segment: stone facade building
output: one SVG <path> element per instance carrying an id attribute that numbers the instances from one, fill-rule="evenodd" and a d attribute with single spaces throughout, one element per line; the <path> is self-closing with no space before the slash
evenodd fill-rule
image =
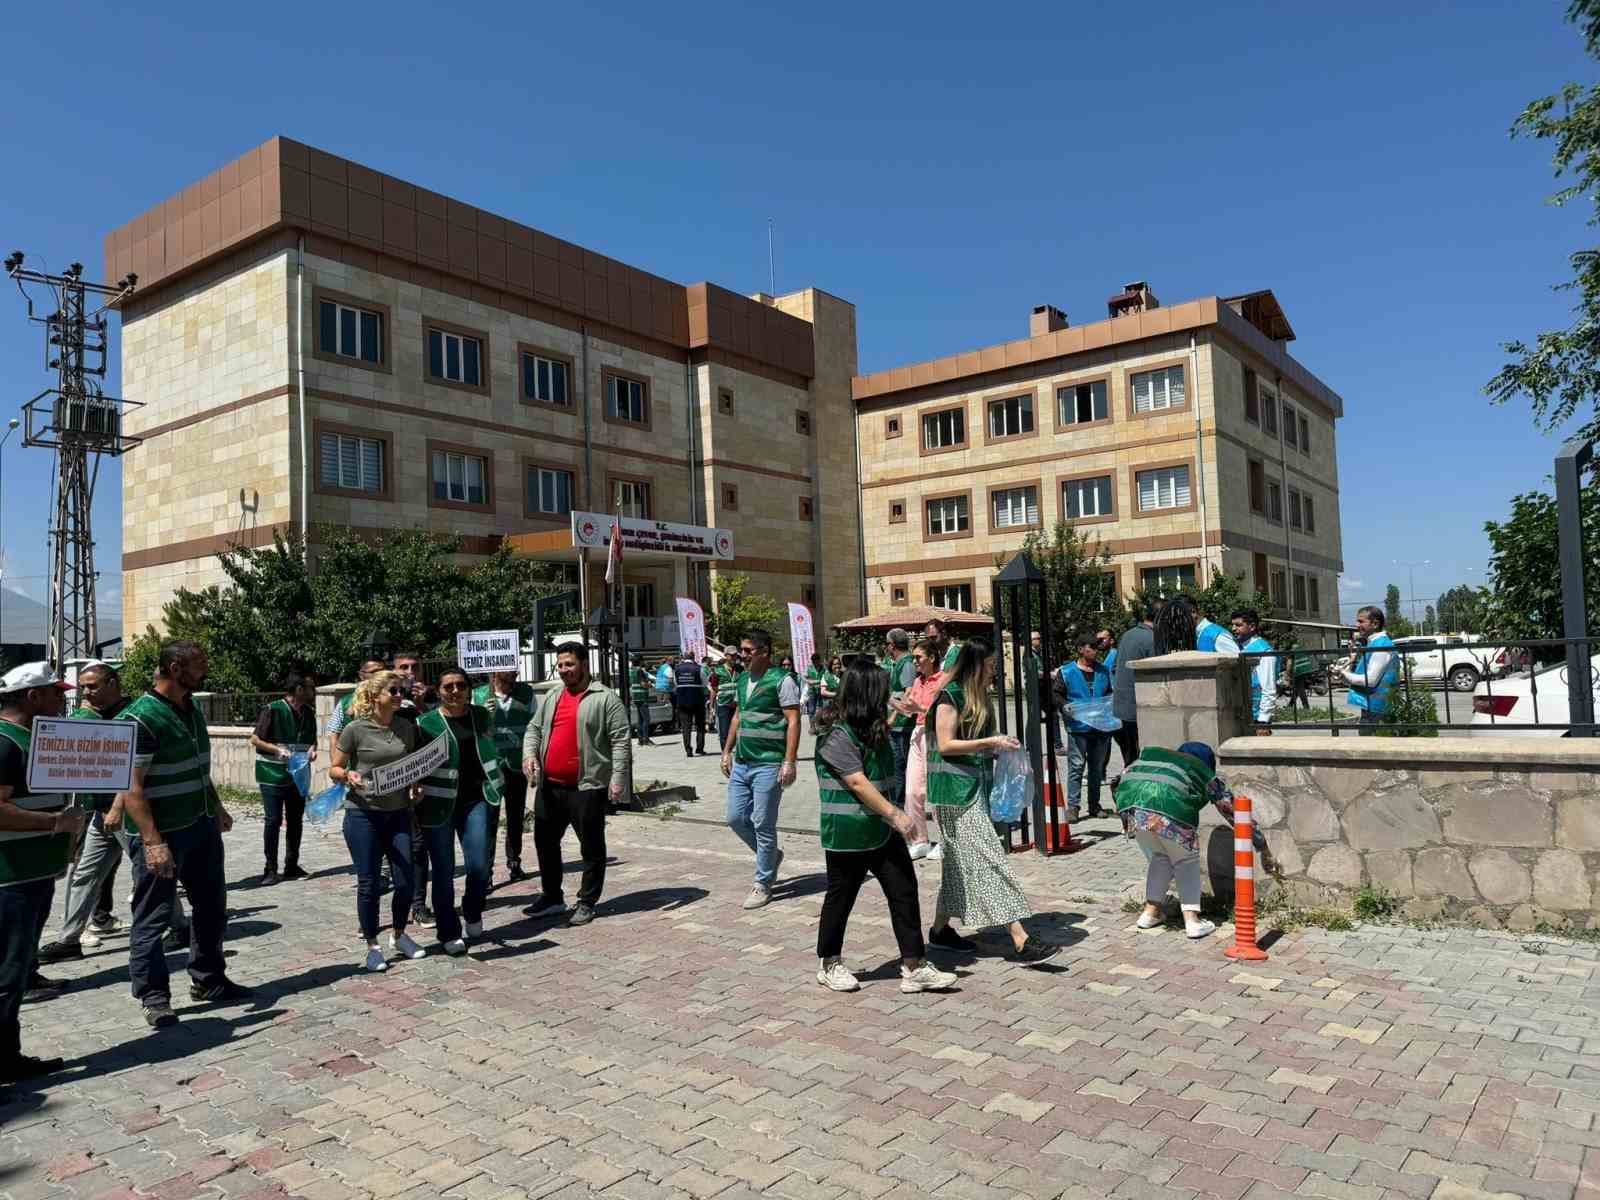
<path id="1" fill-rule="evenodd" d="M 996 562 L 1016 553 L 1029 531 L 1052 528 L 1058 518 L 1096 536 L 1112 556 L 1105 581 L 1108 592 L 1208 581 L 1212 568 L 1243 575 L 1299 620 L 1337 622 L 1337 575 L 1342 569 L 1335 434 L 1343 400 L 1285 351 L 1294 333 L 1271 291 L 1160 306 L 1146 284 L 1135 282 L 1110 299 L 1108 319 L 1075 328 L 1051 305 L 1033 310 L 1028 338 L 856 379 L 868 611 L 925 603 L 974 611 L 987 601 Z"/>

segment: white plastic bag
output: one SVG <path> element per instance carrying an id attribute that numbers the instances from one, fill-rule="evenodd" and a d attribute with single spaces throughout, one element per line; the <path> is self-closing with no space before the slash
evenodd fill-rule
<path id="1" fill-rule="evenodd" d="M 1030 806 L 1034 787 L 1034 776 L 1028 752 L 1024 749 L 1002 751 L 997 755 L 989 806 L 991 821 L 1005 823 L 1018 821 Z"/>
<path id="2" fill-rule="evenodd" d="M 1086 724 L 1093 729 L 1106 732 L 1113 732 L 1122 728 L 1122 721 L 1112 713 L 1113 696 L 1106 695 L 1087 700 L 1074 702 L 1064 705 L 1065 710 L 1070 719 Z"/>

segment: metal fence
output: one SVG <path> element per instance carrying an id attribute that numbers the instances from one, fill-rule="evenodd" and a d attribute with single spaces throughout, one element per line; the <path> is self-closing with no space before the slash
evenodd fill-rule
<path id="1" fill-rule="evenodd" d="M 1349 696 L 1363 694 L 1361 685 L 1352 685 L 1344 672 L 1357 669 L 1361 654 L 1391 653 L 1398 659 L 1377 728 L 1399 735 L 1424 735 L 1451 729 L 1473 732 L 1541 732 L 1580 736 L 1600 736 L 1590 705 L 1600 704 L 1600 638 L 1459 641 L 1455 639 L 1408 638 L 1391 646 L 1301 649 L 1241 653 L 1241 668 L 1248 682 L 1261 659 L 1274 658 L 1274 691 L 1281 696 L 1270 727 L 1333 732 L 1375 732 L 1372 722 L 1362 723 L 1360 706 L 1349 703 Z M 1423 697 L 1433 697 L 1435 720 L 1415 720 Z M 1244 718 L 1252 728 L 1269 728 L 1250 711 L 1247 686 Z M 1345 693 L 1346 711 L 1340 712 L 1338 695 Z"/>
<path id="2" fill-rule="evenodd" d="M 275 700 L 283 698 L 283 691 L 265 693 L 196 693 L 194 698 L 202 713 L 208 726 L 254 726 L 261 709 Z"/>

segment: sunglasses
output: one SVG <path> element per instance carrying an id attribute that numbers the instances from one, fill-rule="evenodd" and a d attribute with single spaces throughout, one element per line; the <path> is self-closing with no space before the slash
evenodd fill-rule
<path id="1" fill-rule="evenodd" d="M 398 687 L 391 687 L 386 690 L 388 695 L 396 697 L 402 697 L 406 694 L 404 690 Z"/>
<path id="2" fill-rule="evenodd" d="M 465 683 L 446 683 L 440 685 L 440 691 L 453 691 L 466 690 L 467 686 Z"/>

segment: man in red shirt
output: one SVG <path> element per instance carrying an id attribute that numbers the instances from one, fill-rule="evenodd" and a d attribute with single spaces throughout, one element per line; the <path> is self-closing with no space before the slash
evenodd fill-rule
<path id="1" fill-rule="evenodd" d="M 567 924 L 580 927 L 593 920 L 604 882 L 606 855 L 604 824 L 608 803 L 620 803 L 631 763 L 631 730 L 621 697 L 590 677 L 587 648 L 571 641 L 557 647 L 557 669 L 563 688 L 546 693 L 526 731 L 523 743 L 524 774 L 535 791 L 534 840 L 541 878 L 541 899 L 523 911 L 538 918 L 567 912 L 563 891 L 562 841 L 569 826 L 576 830 L 584 867 L 576 905 Z"/>

